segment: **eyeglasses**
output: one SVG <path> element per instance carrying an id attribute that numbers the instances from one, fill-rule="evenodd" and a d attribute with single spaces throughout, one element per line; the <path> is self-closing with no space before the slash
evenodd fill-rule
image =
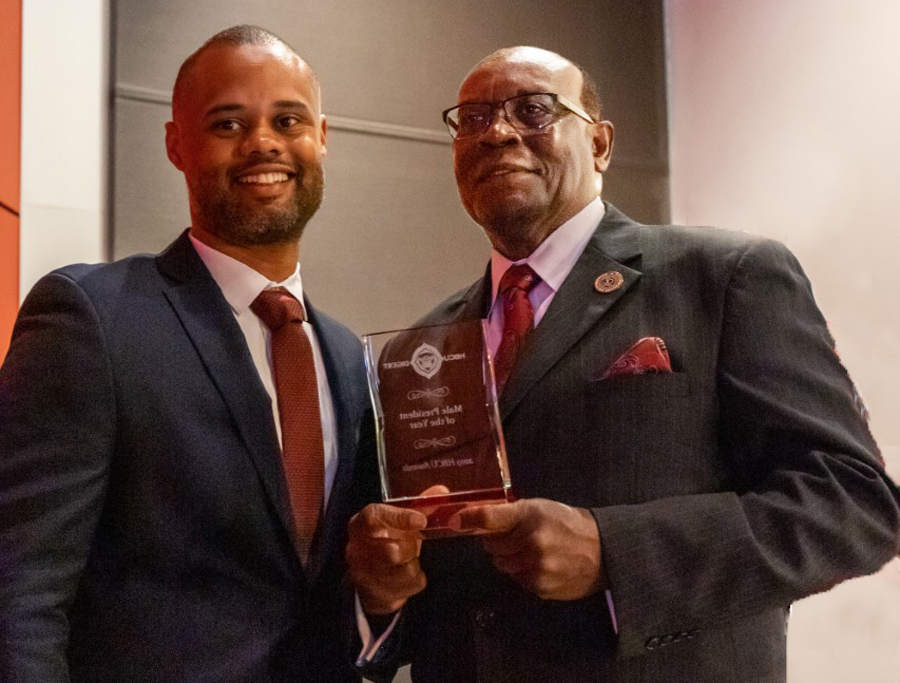
<path id="1" fill-rule="evenodd" d="M 573 113 L 589 123 L 595 123 L 594 119 L 577 105 L 563 96 L 553 93 L 530 93 L 509 98 L 498 103 L 482 102 L 465 103 L 445 110 L 441 115 L 453 139 L 462 139 L 478 136 L 487 130 L 493 119 L 493 114 L 496 109 L 502 109 L 509 124 L 523 135 L 537 134 L 569 113 Z"/>

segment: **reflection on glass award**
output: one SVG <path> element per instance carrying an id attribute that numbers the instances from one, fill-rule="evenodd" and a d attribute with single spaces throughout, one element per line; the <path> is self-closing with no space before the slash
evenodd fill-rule
<path id="1" fill-rule="evenodd" d="M 386 503 L 419 509 L 429 517 L 427 536 L 460 534 L 454 515 L 467 506 L 500 503 L 512 500 L 507 462 L 496 397 L 492 366 L 486 346 L 484 322 L 478 320 L 373 334 L 364 337 L 369 385 L 376 416 L 379 463 L 383 498 Z"/>

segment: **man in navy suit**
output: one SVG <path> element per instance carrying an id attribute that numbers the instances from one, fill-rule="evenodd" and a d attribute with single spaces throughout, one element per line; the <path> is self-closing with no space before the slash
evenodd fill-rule
<path id="1" fill-rule="evenodd" d="M 783 246 L 765 239 L 721 230 L 639 225 L 599 198 L 602 174 L 610 163 L 614 129 L 603 119 L 595 88 L 582 70 L 553 52 L 523 47 L 497 51 L 475 66 L 461 86 L 457 105 L 444 113 L 454 139 L 454 165 L 461 201 L 494 246 L 486 276 L 437 307 L 420 325 L 484 318 L 503 384 L 500 407 L 516 503 L 471 509 L 460 514 L 461 527 L 486 532 L 484 536 L 422 541 L 423 516 L 415 511 L 370 504 L 351 521 L 348 563 L 367 622 L 360 624 L 365 648 L 360 658 L 373 678 L 388 679 L 396 662 L 411 661 L 413 682 L 713 683 L 747 681 L 783 683 L 786 676 L 786 619 L 791 602 L 851 577 L 875 571 L 900 548 L 900 494 L 888 477 L 800 265 Z"/>
<path id="2" fill-rule="evenodd" d="M 184 681 L 225 683 L 360 680 L 346 661 L 340 597 L 347 520 L 372 473 L 364 442 L 371 429 L 360 344 L 351 332 L 308 304 L 300 278 L 299 247 L 302 230 L 322 202 L 326 128 L 316 76 L 291 47 L 263 29 L 241 25 L 215 35 L 182 65 L 173 93 L 173 120 L 165 126 L 168 157 L 186 177 L 193 225 L 158 256 L 137 256 L 106 265 L 74 265 L 41 278 L 24 301 L 0 375 L 0 680 L 10 683 Z M 307 314 L 295 321 L 311 352 L 310 379 L 319 457 L 312 460 L 322 479 L 312 507 L 312 531 L 300 529 L 294 503 L 305 501 L 282 465 L 283 421 L 297 407 L 281 405 L 272 357 L 272 333 L 252 303 L 261 292 L 273 288 Z"/>

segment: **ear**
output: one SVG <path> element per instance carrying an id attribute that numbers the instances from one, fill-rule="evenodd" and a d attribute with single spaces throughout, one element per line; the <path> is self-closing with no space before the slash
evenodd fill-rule
<path id="1" fill-rule="evenodd" d="M 598 173 L 602 173 L 606 171 L 610 163 L 614 139 L 614 129 L 612 123 L 604 120 L 593 125 L 594 132 L 592 136 L 594 165 L 595 169 Z"/>
<path id="2" fill-rule="evenodd" d="M 320 118 L 320 143 L 322 151 L 322 155 L 325 156 L 327 153 L 326 139 L 327 137 L 327 120 L 325 115 L 321 113 Z"/>
<path id="3" fill-rule="evenodd" d="M 165 128 L 166 134 L 165 138 L 167 154 L 170 161 L 179 171 L 184 171 L 184 167 L 183 158 L 181 152 L 181 141 L 178 128 L 175 123 L 170 121 L 165 124 Z"/>

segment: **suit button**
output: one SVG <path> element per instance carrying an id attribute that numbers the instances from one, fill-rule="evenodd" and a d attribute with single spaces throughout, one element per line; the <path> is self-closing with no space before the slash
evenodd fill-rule
<path id="1" fill-rule="evenodd" d="M 491 626 L 495 620 L 496 616 L 494 610 L 486 609 L 477 609 L 475 617 L 476 623 L 479 627 L 484 628 Z"/>
<path id="2" fill-rule="evenodd" d="M 647 640 L 645 645 L 646 649 L 651 650 L 655 649 L 660 647 L 660 637 L 652 637 Z"/>

